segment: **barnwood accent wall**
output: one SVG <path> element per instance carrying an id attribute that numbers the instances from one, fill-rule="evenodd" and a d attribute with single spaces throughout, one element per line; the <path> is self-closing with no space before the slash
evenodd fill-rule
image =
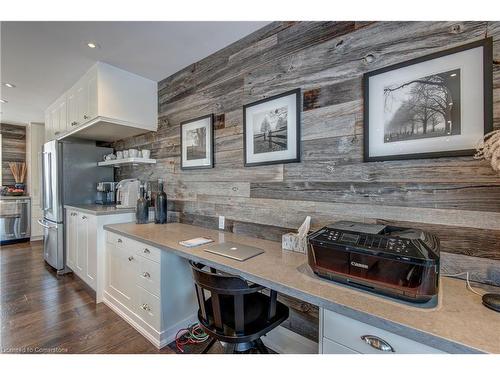
<path id="1" fill-rule="evenodd" d="M 15 181 L 9 166 L 9 162 L 15 162 L 13 161 L 21 162 L 26 161 L 26 127 L 1 123 L 0 126 L 0 132 L 2 135 L 2 166 L 1 164 L 2 182 L 3 185 L 14 185 Z"/>
<path id="2" fill-rule="evenodd" d="M 162 177 L 166 179 L 171 219 L 217 228 L 217 215 L 226 216 L 226 230 L 276 240 L 291 228 L 297 228 L 307 215 L 311 215 L 314 229 L 340 219 L 414 226 L 434 232 L 442 239 L 443 271 L 472 270 L 474 279 L 489 283 L 500 283 L 500 177 L 484 162 L 467 157 L 362 163 L 363 130 L 362 74 L 366 72 L 490 36 L 494 39 L 494 127 L 500 129 L 500 22 L 275 22 L 216 53 L 159 82 L 159 131 L 116 142 L 116 150 L 133 147 L 150 149 L 159 163 L 153 166 L 118 169 L 117 178 L 138 177 L 147 181 Z M 303 94 L 302 129 L 302 163 L 247 168 L 243 167 L 242 105 L 295 88 L 301 88 Z M 215 169 L 180 171 L 179 122 L 211 113 L 215 113 Z M 288 301 L 296 313 L 287 325 L 313 339 L 318 333 L 304 328 L 304 321 L 317 319 L 317 308 Z"/>

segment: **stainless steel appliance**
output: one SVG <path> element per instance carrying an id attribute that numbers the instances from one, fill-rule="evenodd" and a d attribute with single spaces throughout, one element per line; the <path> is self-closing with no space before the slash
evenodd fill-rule
<path id="1" fill-rule="evenodd" d="M 31 221 L 31 204 L 30 197 L 0 197 L 0 244 L 6 244 L 25 240 L 29 240 L 31 233 L 30 223 Z"/>
<path id="2" fill-rule="evenodd" d="M 44 144 L 42 151 L 42 199 L 43 219 L 38 222 L 44 229 L 44 260 L 61 273 L 65 272 L 64 208 L 64 204 L 93 204 L 95 199 L 95 186 L 100 181 L 113 179 L 113 169 L 97 167 L 97 162 L 102 160 L 105 155 L 112 152 L 112 148 L 96 147 L 92 142 L 78 142 L 53 140 Z"/>
<path id="3" fill-rule="evenodd" d="M 117 183 L 113 182 L 98 182 L 96 190 L 97 190 L 95 203 L 103 205 L 112 205 L 116 204 L 116 196 L 115 192 Z"/>
<path id="4" fill-rule="evenodd" d="M 124 179 L 119 182 L 116 187 L 117 189 L 117 208 L 135 208 L 139 197 L 140 181 L 136 179 Z"/>

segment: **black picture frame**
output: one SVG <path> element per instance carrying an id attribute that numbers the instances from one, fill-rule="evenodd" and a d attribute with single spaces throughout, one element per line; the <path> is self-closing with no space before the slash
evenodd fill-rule
<path id="1" fill-rule="evenodd" d="M 301 110 L 301 89 L 299 88 L 288 91 L 244 105 L 243 108 L 243 134 L 244 166 L 249 167 L 269 165 L 292 163 L 301 161 Z M 292 146 L 296 147 L 296 157 L 282 160 L 273 160 L 261 162 L 249 162 L 247 159 L 247 121 L 246 119 L 247 109 L 257 105 L 295 94 L 296 98 L 296 143 Z"/>
<path id="2" fill-rule="evenodd" d="M 184 121 L 180 123 L 180 134 L 181 170 L 209 169 L 214 167 L 215 162 L 214 157 L 214 149 L 215 145 L 214 138 L 214 114 L 209 114 L 192 119 Z M 183 141 L 183 129 L 186 125 L 204 119 L 209 119 L 209 138 L 210 138 L 209 142 L 211 150 L 209 154 L 210 156 L 210 165 L 190 166 L 185 166 L 183 156 L 183 145 L 185 141 Z"/>
<path id="3" fill-rule="evenodd" d="M 447 157 L 470 156 L 475 153 L 475 149 L 429 152 L 404 154 L 381 156 L 369 156 L 370 129 L 369 108 L 369 81 L 371 77 L 394 70 L 442 57 L 475 48 L 479 47 L 483 47 L 483 89 L 484 133 L 485 134 L 493 130 L 493 39 L 490 37 L 459 46 L 389 66 L 366 73 L 363 76 L 364 120 L 364 131 L 363 158 L 364 162 L 370 162 L 432 158 Z"/>

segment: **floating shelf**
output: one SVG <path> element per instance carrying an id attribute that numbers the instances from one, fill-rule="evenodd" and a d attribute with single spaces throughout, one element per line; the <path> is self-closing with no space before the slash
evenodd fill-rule
<path id="1" fill-rule="evenodd" d="M 130 165 L 149 164 L 156 164 L 156 160 L 154 159 L 147 159 L 140 157 L 128 157 L 130 158 L 125 158 L 98 162 L 98 166 L 102 167 L 107 166 L 114 167 L 118 167 Z"/>

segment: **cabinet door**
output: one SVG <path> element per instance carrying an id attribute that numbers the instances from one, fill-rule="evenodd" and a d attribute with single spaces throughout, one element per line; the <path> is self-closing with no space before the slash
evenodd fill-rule
<path id="1" fill-rule="evenodd" d="M 131 311 L 138 311 L 135 307 L 137 291 L 137 287 L 135 284 L 135 277 L 132 276 L 137 273 L 138 266 L 134 250 L 130 250 L 126 248 L 120 247 L 107 243 L 106 246 L 106 265 L 107 269 L 106 276 L 105 288 L 108 293 Z"/>
<path id="2" fill-rule="evenodd" d="M 80 125 L 85 123 L 88 119 L 88 90 L 86 82 L 80 82 L 77 86 L 76 92 L 77 110 L 77 120 Z"/>
<path id="3" fill-rule="evenodd" d="M 87 87 L 87 112 L 85 115 L 88 117 L 84 120 L 87 121 L 93 119 L 98 116 L 98 90 L 97 75 L 97 71 L 93 69 L 89 74 L 86 81 Z"/>
<path id="4" fill-rule="evenodd" d="M 76 92 L 76 88 L 73 88 L 68 92 L 67 97 L 67 112 L 68 116 L 67 120 L 68 124 L 68 130 L 71 130 L 75 128 L 79 124 L 78 119 L 78 104 Z"/>
<path id="5" fill-rule="evenodd" d="M 86 215 L 81 213 L 77 213 L 76 219 L 77 229 L 76 227 L 77 235 L 76 258 L 76 271 L 79 276 L 85 280 L 85 276 L 87 267 L 87 259 L 88 237 L 88 219 Z"/>
<path id="6" fill-rule="evenodd" d="M 67 108 L 66 97 L 64 96 L 65 97 L 61 98 L 57 105 L 58 109 L 58 128 L 59 134 L 66 132 L 67 128 Z"/>
<path id="7" fill-rule="evenodd" d="M 75 263 L 76 265 L 77 240 L 77 213 L 73 211 L 67 210 L 66 213 L 66 223 L 67 221 L 66 230 L 66 258 L 67 266 L 74 271 L 76 270 Z"/>
<path id="8" fill-rule="evenodd" d="M 46 141 L 50 141 L 50 140 L 54 139 L 53 120 L 53 105 L 46 110 L 45 123 L 45 137 Z"/>
<path id="9" fill-rule="evenodd" d="M 87 265 L 85 277 L 85 281 L 95 290 L 97 287 L 97 246 L 98 242 L 97 235 L 97 223 L 96 216 L 92 215 L 88 215 L 88 218 L 86 219 L 87 235 L 87 249 L 86 251 L 87 259 L 86 263 Z"/>

